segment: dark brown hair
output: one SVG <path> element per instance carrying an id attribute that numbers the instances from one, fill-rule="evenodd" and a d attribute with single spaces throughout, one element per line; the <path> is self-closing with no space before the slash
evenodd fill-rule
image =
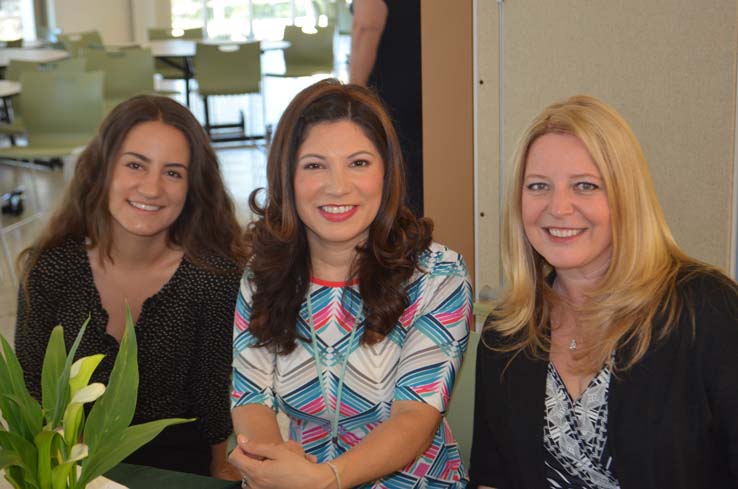
<path id="1" fill-rule="evenodd" d="M 249 253 L 249 267 L 254 287 L 253 302 L 249 329 L 261 345 L 271 345 L 278 353 L 287 354 L 295 349 L 297 313 L 308 289 L 311 266 L 305 228 L 297 214 L 294 191 L 294 177 L 298 151 L 310 128 L 316 124 L 348 120 L 357 125 L 378 150 L 384 164 L 383 192 L 379 210 L 370 227 L 367 241 L 357 247 L 357 255 L 351 274 L 358 278 L 361 297 L 364 303 L 366 323 L 362 344 L 373 344 L 384 338 L 395 325 L 404 309 L 409 305 L 405 285 L 418 265 L 418 255 L 431 243 L 432 223 L 429 219 L 416 218 L 405 205 L 405 187 L 402 155 L 397 136 L 387 112 L 374 94 L 367 89 L 356 85 L 344 85 L 335 80 L 324 80 L 304 89 L 293 99 L 280 119 L 268 158 L 267 169 L 268 188 L 265 203 L 261 206 L 257 201 L 259 188 L 251 194 L 250 205 L 257 218 L 248 228 L 246 236 Z"/>
<path id="2" fill-rule="evenodd" d="M 43 233 L 32 246 L 22 252 L 18 260 L 24 286 L 42 251 L 61 245 L 68 238 L 82 240 L 87 239 L 89 248 L 99 247 L 101 256 L 111 259 L 112 238 L 108 196 L 114 162 L 127 135 L 134 126 L 148 121 L 159 121 L 178 129 L 188 141 L 190 159 L 187 196 L 183 209 L 168 231 L 169 243 L 182 247 L 187 258 L 194 263 L 207 267 L 199 258 L 203 253 L 225 258 L 240 265 L 245 265 L 246 253 L 241 230 L 236 219 L 234 206 L 225 188 L 220 171 L 217 157 L 203 128 L 188 109 L 175 101 L 165 97 L 144 95 L 134 97 L 116 106 L 104 120 L 97 134 L 81 154 L 76 164 L 74 175 L 59 207 L 51 218 Z"/>

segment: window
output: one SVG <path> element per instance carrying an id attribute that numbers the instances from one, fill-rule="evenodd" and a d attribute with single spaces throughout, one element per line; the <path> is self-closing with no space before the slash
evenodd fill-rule
<path id="1" fill-rule="evenodd" d="M 0 3 L 0 41 L 4 41 L 20 39 L 36 39 L 33 11 L 33 0 L 2 0 Z"/>
<path id="2" fill-rule="evenodd" d="M 290 24 L 310 27 L 316 25 L 326 26 L 328 21 L 327 13 L 329 5 L 335 0 L 172 0 L 172 28 L 183 29 L 205 26 L 205 30 L 209 38 L 225 38 L 237 40 L 258 39 L 281 39 L 284 26 Z"/>

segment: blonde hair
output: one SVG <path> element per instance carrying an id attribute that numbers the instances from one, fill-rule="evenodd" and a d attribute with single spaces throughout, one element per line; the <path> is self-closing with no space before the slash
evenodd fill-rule
<path id="1" fill-rule="evenodd" d="M 615 370 L 627 370 L 643 357 L 655 336 L 662 338 L 669 334 L 684 306 L 684 300 L 678 294 L 678 282 L 686 277 L 681 271 L 695 271 L 708 269 L 683 253 L 674 240 L 656 196 L 647 163 L 637 139 L 624 119 L 610 106 L 591 96 L 575 96 L 549 106 L 533 120 L 519 142 L 504 215 L 502 256 L 507 288 L 487 326 L 496 330 L 509 341 L 499 349 L 506 351 L 524 351 L 537 358 L 546 358 L 550 348 L 550 309 L 559 300 L 546 279 L 553 269 L 533 248 L 526 237 L 521 216 L 521 198 L 528 151 L 535 140 L 545 134 L 556 133 L 575 136 L 583 143 L 600 173 L 607 194 L 612 230 L 612 257 L 608 268 L 598 285 L 587 293 L 587 302 L 579 312 L 578 324 L 590 347 L 577 357 L 579 370 L 592 373 L 611 361 L 616 350 L 626 347 Z M 666 319 L 660 332 L 654 332 L 654 321 L 657 317 Z"/>

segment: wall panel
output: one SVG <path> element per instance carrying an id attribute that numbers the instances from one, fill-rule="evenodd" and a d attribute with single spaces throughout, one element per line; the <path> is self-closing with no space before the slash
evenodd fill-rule
<path id="1" fill-rule="evenodd" d="M 733 175 L 737 37 L 737 6 L 735 0 L 706 0 L 698 2 L 686 0 L 623 0 L 616 2 L 604 0 L 513 0 L 504 2 L 503 121 L 503 171 L 509 168 L 517 139 L 532 117 L 552 101 L 578 93 L 585 93 L 601 97 L 619 110 L 632 126 L 644 149 L 665 214 L 679 244 L 691 255 L 727 270 L 730 263 L 732 223 Z M 497 44 L 489 44 L 490 38 L 480 41 L 479 65 L 495 62 Z M 478 249 L 478 255 L 499 255 L 499 245 L 488 238 Z M 479 171 L 495 172 L 500 164 L 492 158 L 483 158 L 480 147 Z M 494 267 L 488 266 L 479 274 L 494 280 Z M 495 104 L 494 97 L 485 101 L 480 97 L 479 104 Z M 479 122 L 480 129 L 492 121 Z M 480 16 L 478 22 L 490 22 Z M 479 188 L 486 183 L 480 177 Z M 481 47 L 489 45 L 485 53 Z"/>

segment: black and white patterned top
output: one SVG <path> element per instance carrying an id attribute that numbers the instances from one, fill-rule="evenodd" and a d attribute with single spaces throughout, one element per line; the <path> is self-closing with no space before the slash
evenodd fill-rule
<path id="1" fill-rule="evenodd" d="M 208 269 L 196 265 L 185 257 L 169 281 L 156 293 L 145 300 L 135 327 L 138 349 L 139 385 L 134 424 L 170 417 L 198 418 L 195 422 L 169 427 L 151 442 L 128 458 L 127 462 L 209 475 L 211 446 L 226 439 L 232 431 L 229 402 L 231 365 L 231 327 L 241 275 L 240 267 L 224 259 L 204 255 L 201 260 L 208 265 Z M 22 289 L 19 295 L 15 342 L 16 351 L 23 368 L 29 390 L 38 399 L 41 393 L 41 370 L 45 349 L 52 329 L 59 324 L 63 324 L 66 347 L 70 347 L 86 318 L 90 315 L 90 322 L 77 352 L 77 358 L 98 353 L 106 354 L 91 381 L 107 384 L 119 346 L 117 340 L 106 332 L 108 318 L 95 285 L 86 249 L 82 241 L 67 239 L 62 245 L 43 252 L 28 278 L 29 307 Z"/>
<path id="2" fill-rule="evenodd" d="M 549 362 L 546 384 L 544 432 L 545 460 L 545 475 L 550 488 L 597 489 L 619 489 L 619 484 L 614 475 L 612 458 L 607 447 L 608 396 L 611 373 L 607 365 L 595 376 L 577 401 L 573 400 L 553 363 Z"/>

